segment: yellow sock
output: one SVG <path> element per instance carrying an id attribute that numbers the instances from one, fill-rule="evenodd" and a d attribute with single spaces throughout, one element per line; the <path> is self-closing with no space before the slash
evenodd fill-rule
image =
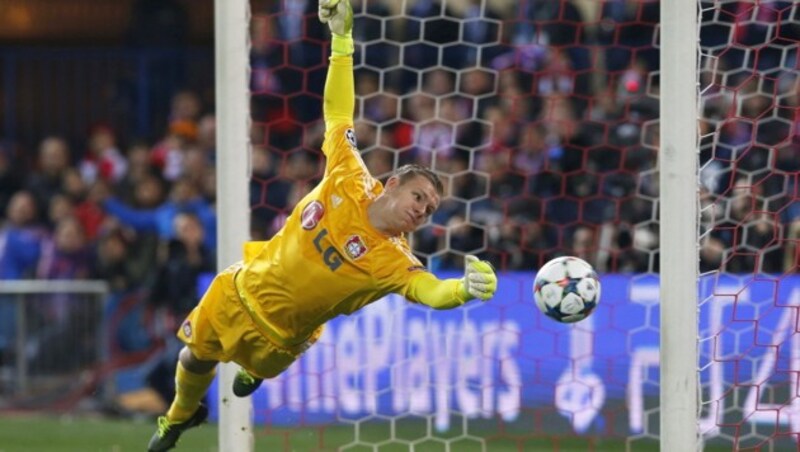
<path id="1" fill-rule="evenodd" d="M 176 396 L 167 413 L 167 417 L 171 423 L 179 423 L 188 420 L 198 408 L 201 401 L 212 381 L 216 372 L 216 368 L 206 374 L 199 374 L 193 373 L 185 369 L 179 360 L 177 365 L 176 378 Z"/>

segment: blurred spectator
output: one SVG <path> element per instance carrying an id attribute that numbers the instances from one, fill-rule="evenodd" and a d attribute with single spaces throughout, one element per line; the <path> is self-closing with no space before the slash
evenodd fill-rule
<path id="1" fill-rule="evenodd" d="M 276 36 L 277 30 L 276 18 L 272 16 L 259 15 L 252 18 L 250 38 L 251 42 L 250 55 L 250 89 L 252 93 L 251 100 L 253 104 L 251 114 L 252 118 L 262 118 L 265 110 L 271 105 L 265 105 L 258 111 L 259 102 L 267 100 L 261 94 L 272 92 L 283 92 L 280 79 L 272 68 L 280 66 L 283 59 L 283 46 Z"/>
<path id="2" fill-rule="evenodd" d="M 204 231 L 202 223 L 196 216 L 186 213 L 178 213 L 174 219 L 174 228 L 176 233 L 174 238 L 162 244 L 156 272 L 150 295 L 151 300 L 155 305 L 165 307 L 173 318 L 179 323 L 196 305 L 199 300 L 197 289 L 198 278 L 201 274 L 215 271 L 215 259 L 212 251 L 205 246 Z"/>
<path id="3" fill-rule="evenodd" d="M 101 206 L 102 200 L 108 197 L 111 189 L 105 181 L 98 181 L 90 188 L 85 196 L 81 197 L 75 208 L 75 214 L 82 226 L 88 239 L 95 240 L 99 231 L 106 219 L 106 215 Z"/>
<path id="4" fill-rule="evenodd" d="M 538 269 L 555 256 L 553 253 L 556 248 L 555 245 L 557 238 L 550 235 L 552 229 L 545 227 L 542 223 L 530 221 L 522 221 L 517 224 L 521 224 L 521 231 L 522 235 L 521 246 L 525 254 L 521 262 L 522 266 L 517 268 L 529 268 Z"/>
<path id="5" fill-rule="evenodd" d="M 556 94 L 567 96 L 574 94 L 574 71 L 569 60 L 564 52 L 558 48 L 553 48 L 548 53 L 543 63 L 545 65 L 535 74 L 534 85 L 539 96 L 550 96 Z"/>
<path id="6" fill-rule="evenodd" d="M 491 252 L 489 259 L 495 268 L 522 268 L 524 255 L 520 245 L 521 238 L 519 232 L 519 226 L 510 221 L 491 226 L 489 230 L 489 238 L 488 247 Z M 529 266 L 525 268 L 533 268 Z"/>
<path id="7" fill-rule="evenodd" d="M 72 216 L 66 216 L 56 221 L 54 232 L 43 244 L 40 258 L 37 266 L 36 277 L 43 279 L 88 279 L 91 272 L 90 255 L 86 237 L 82 226 L 78 219 Z"/>
<path id="8" fill-rule="evenodd" d="M 537 174 L 547 168 L 548 147 L 546 141 L 546 133 L 540 125 L 535 123 L 530 123 L 521 127 L 519 135 L 520 139 L 519 145 L 515 150 L 512 162 L 513 169 L 525 174 L 532 175 Z"/>
<path id="9" fill-rule="evenodd" d="M 213 164 L 216 148 L 216 118 L 214 114 L 210 113 L 201 116 L 197 124 L 197 137 L 196 144 Z"/>
<path id="10" fill-rule="evenodd" d="M 458 215 L 451 217 L 447 225 L 449 232 L 449 243 L 447 243 L 449 250 L 465 253 L 477 253 L 485 244 L 483 229 L 475 227 L 466 217 Z M 450 263 L 448 266 L 446 261 L 444 268 L 454 268 L 458 265 L 463 265 L 463 263 Z"/>
<path id="11" fill-rule="evenodd" d="M 437 102 L 434 98 L 419 94 L 410 99 L 410 109 L 416 125 L 414 141 L 415 149 L 414 157 L 416 161 L 425 166 L 432 167 L 437 170 L 441 171 L 448 161 L 454 157 L 454 150 L 453 146 L 455 141 L 454 124 L 457 120 L 453 107 L 446 107 L 450 112 L 442 110 L 436 111 Z M 443 116 L 450 114 L 449 120 Z"/>
<path id="12" fill-rule="evenodd" d="M 163 177 L 170 182 L 174 181 L 185 174 L 184 164 L 185 154 L 186 150 L 197 137 L 197 128 L 194 122 L 187 120 L 177 120 L 170 123 L 169 131 L 166 137 L 154 146 L 151 152 L 151 161 L 154 166 L 160 169 Z"/>
<path id="13" fill-rule="evenodd" d="M 633 63 L 634 55 L 640 58 L 644 57 L 648 70 L 655 70 L 658 66 L 658 49 L 651 46 L 656 27 L 660 19 L 660 4 L 654 0 L 646 0 L 638 2 L 630 2 L 623 0 L 610 0 L 602 3 L 598 41 L 606 53 L 604 60 L 609 74 L 613 74 L 623 70 Z M 635 24 L 635 26 L 622 26 L 625 24 Z"/>
<path id="14" fill-rule="evenodd" d="M 187 148 L 184 154 L 183 167 L 184 176 L 192 184 L 200 189 L 201 195 L 205 195 L 203 190 L 206 186 L 207 180 L 210 174 L 214 172 L 211 160 L 206 152 L 198 146 L 192 146 Z"/>
<path id="15" fill-rule="evenodd" d="M 251 86 L 251 117 L 258 122 L 277 122 L 270 127 L 276 136 L 279 130 L 286 132 L 273 143 L 285 151 L 292 147 L 284 145 L 303 133 L 291 127 L 290 121 L 298 119 L 304 122 L 316 120 L 316 112 L 321 109 L 320 99 L 310 96 L 297 96 L 284 108 L 283 101 L 273 95 L 288 95 L 300 92 L 322 92 L 324 77 L 298 77 L 295 68 L 307 68 L 320 65 L 325 57 L 321 43 L 326 31 L 317 18 L 317 3 L 306 0 L 287 0 L 289 1 L 267 3 L 266 15 L 261 15 L 253 21 L 250 63 L 252 69 Z"/>
<path id="16" fill-rule="evenodd" d="M 370 120 L 377 123 L 390 122 L 398 118 L 398 97 L 395 93 L 389 92 L 381 92 L 364 100 L 364 106 L 363 115 L 364 119 Z"/>
<path id="17" fill-rule="evenodd" d="M 109 198 L 103 201 L 103 206 L 107 213 L 118 218 L 122 224 L 132 227 L 136 231 L 141 233 L 154 232 L 163 240 L 169 240 L 175 238 L 174 221 L 175 216 L 180 213 L 192 213 L 198 217 L 203 224 L 206 231 L 205 238 L 205 244 L 213 251 L 216 247 L 216 223 L 215 214 L 210 204 L 200 196 L 197 188 L 189 179 L 183 178 L 175 182 L 169 194 L 169 198 L 158 206 L 145 208 L 134 208 L 115 198 Z"/>
<path id="18" fill-rule="evenodd" d="M 0 142 L 0 212 L 6 212 L 8 204 L 13 194 L 22 188 L 24 180 L 23 173 L 19 170 L 21 165 L 17 158 L 13 147 L 10 143 Z"/>
<path id="19" fill-rule="evenodd" d="M 141 259 L 136 259 L 137 251 L 147 247 L 139 247 L 134 233 L 118 227 L 109 227 L 101 232 L 97 239 L 96 249 L 94 259 L 95 266 L 93 272 L 93 277 L 107 281 L 112 293 L 116 295 L 126 293 L 139 287 L 145 282 L 155 260 L 154 254 L 145 261 L 143 267 Z"/>
<path id="20" fill-rule="evenodd" d="M 699 254 L 700 256 L 700 267 L 699 272 L 704 273 L 714 271 L 724 270 L 722 267 L 723 259 L 725 252 L 725 246 L 722 241 L 714 237 L 709 237 L 702 242 Z"/>
<path id="21" fill-rule="evenodd" d="M 504 48 L 500 45 L 500 34 L 502 21 L 499 13 L 494 10 L 493 3 L 482 0 L 470 0 L 464 15 L 462 42 L 463 50 L 463 60 L 462 67 L 477 66 L 489 66 L 491 61 L 504 52 Z"/>
<path id="22" fill-rule="evenodd" d="M 423 93 L 433 96 L 443 96 L 455 93 L 456 89 L 455 82 L 455 74 L 442 68 L 437 68 L 425 73 L 423 77 L 422 90 Z"/>
<path id="23" fill-rule="evenodd" d="M 36 267 L 41 253 L 42 243 L 48 238 L 46 229 L 37 224 L 37 207 L 33 196 L 30 192 L 22 190 L 12 195 L 6 209 L 4 221 L 0 226 L 0 280 L 21 279 L 34 278 Z M 0 302 L 0 363 L 7 355 L 4 350 L 12 347 L 16 339 L 16 306 L 11 295 L 2 295 Z"/>
<path id="24" fill-rule="evenodd" d="M 31 360 L 31 367 L 40 371 L 62 371 L 79 367 L 79 363 L 90 362 L 97 349 L 96 339 L 87 327 L 97 321 L 98 313 L 87 310 L 84 304 L 80 302 L 84 295 L 71 293 L 40 294 L 31 301 L 36 312 L 32 315 L 36 322 L 42 322 L 42 328 L 34 328 L 35 334 L 26 342 Z M 91 255 L 81 224 L 75 217 L 66 217 L 57 222 L 53 235 L 43 242 L 41 255 L 35 275 L 37 279 L 52 280 L 75 280 L 91 278 Z"/>
<path id="25" fill-rule="evenodd" d="M 88 188 L 92 184 L 87 184 L 82 177 L 80 171 L 74 167 L 70 167 L 63 172 L 61 190 L 53 194 L 57 194 L 62 193 L 70 198 L 74 202 L 79 202 L 87 196 Z M 97 183 L 104 183 L 106 182 L 101 180 Z"/>
<path id="26" fill-rule="evenodd" d="M 513 118 L 509 118 L 508 112 L 501 105 L 487 107 L 482 117 L 489 123 L 490 128 L 481 132 L 489 136 L 482 137 L 481 141 L 485 141 L 489 146 L 488 151 L 494 154 L 509 152 L 512 148 L 516 147 L 519 139 L 518 134 L 520 125 Z"/>
<path id="27" fill-rule="evenodd" d="M 42 245 L 48 237 L 46 229 L 39 224 L 38 219 L 37 205 L 32 193 L 28 191 L 19 191 L 12 196 L 7 208 L 5 220 L 0 228 L 0 280 L 33 278 L 40 257 Z"/>
<path id="28" fill-rule="evenodd" d="M 75 213 L 75 205 L 71 198 L 64 194 L 60 193 L 52 197 L 49 204 L 47 218 L 48 223 L 53 229 L 63 220 L 74 217 Z"/>
<path id="29" fill-rule="evenodd" d="M 574 229 L 570 242 L 570 248 L 568 251 L 569 254 L 580 258 L 588 262 L 596 262 L 597 248 L 595 230 L 587 226 L 579 226 Z"/>
<path id="30" fill-rule="evenodd" d="M 190 90 L 181 90 L 174 94 L 171 99 L 171 106 L 169 116 L 169 124 L 187 122 L 196 126 L 201 114 L 202 108 L 202 103 L 197 93 Z M 196 128 L 191 132 L 196 137 Z"/>
<path id="31" fill-rule="evenodd" d="M 175 238 L 162 244 L 154 279 L 150 289 L 150 303 L 158 308 L 162 308 L 166 318 L 165 331 L 174 332 L 182 321 L 197 304 L 202 294 L 198 292 L 198 279 L 201 274 L 215 272 L 215 256 L 205 245 L 203 225 L 195 215 L 180 212 L 174 219 Z M 169 400 L 174 391 L 174 369 L 172 353 L 165 353 L 165 358 L 148 374 L 147 379 L 150 386 L 159 393 L 164 400 Z M 179 343 L 171 333 L 167 339 L 169 350 Z"/>
<path id="32" fill-rule="evenodd" d="M 128 163 L 117 147 L 116 138 L 112 129 L 106 125 L 96 125 L 89 131 L 88 149 L 80 164 L 80 170 L 82 178 L 87 184 L 91 184 L 99 178 L 108 181 L 116 182 L 122 179 L 126 172 Z"/>
<path id="33" fill-rule="evenodd" d="M 273 157 L 265 148 L 256 146 L 252 148 L 251 161 L 252 171 L 249 186 L 249 205 L 251 209 L 251 233 L 254 237 L 265 238 L 265 233 L 272 222 L 282 209 L 286 207 L 286 200 L 291 187 L 291 181 L 277 179 L 277 173 Z"/>
<path id="34" fill-rule="evenodd" d="M 66 141 L 59 137 L 47 137 L 39 145 L 37 167 L 27 178 L 26 189 L 34 195 L 38 211 L 44 213 L 51 197 L 62 190 L 65 175 L 70 169 L 71 159 L 69 148 Z"/>
<path id="35" fill-rule="evenodd" d="M 364 161 L 370 173 L 371 174 L 378 179 L 382 180 L 390 175 L 394 169 L 394 154 L 390 151 L 384 148 L 375 148 L 363 155 Z"/>
<path id="36" fill-rule="evenodd" d="M 788 224 L 786 238 L 786 248 L 783 259 L 782 272 L 786 273 L 789 272 L 796 273 L 800 268 L 800 241 L 800 220 L 795 220 Z"/>
<path id="37" fill-rule="evenodd" d="M 127 171 L 123 178 L 114 184 L 116 191 L 124 201 L 131 204 L 135 202 L 135 193 L 138 186 L 144 183 L 148 179 L 160 175 L 156 168 L 151 160 L 150 149 L 145 143 L 137 142 L 130 146 L 127 151 L 127 156 L 128 164 Z"/>

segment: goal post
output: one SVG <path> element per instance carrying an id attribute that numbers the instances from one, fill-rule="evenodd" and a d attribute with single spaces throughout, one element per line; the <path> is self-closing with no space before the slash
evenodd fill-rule
<path id="1" fill-rule="evenodd" d="M 697 346 L 698 325 L 697 304 L 698 251 L 697 246 L 698 220 L 698 196 L 697 71 L 698 57 L 697 0 L 673 0 L 661 2 L 660 49 L 660 149 L 659 153 L 660 185 L 660 309 L 661 313 L 660 336 L 660 439 L 661 449 L 667 451 L 683 451 L 698 450 L 698 397 Z"/>
<path id="2" fill-rule="evenodd" d="M 250 146 L 249 133 L 250 120 L 249 95 L 249 0 L 215 0 L 215 69 L 217 136 L 217 156 L 216 160 L 218 209 L 218 247 L 217 266 L 222 269 L 241 259 L 241 244 L 249 239 L 249 221 L 248 191 Z M 252 451 L 254 443 L 252 431 L 252 399 L 235 397 L 232 392 L 232 385 L 237 369 L 234 363 L 219 365 L 219 451 Z"/>

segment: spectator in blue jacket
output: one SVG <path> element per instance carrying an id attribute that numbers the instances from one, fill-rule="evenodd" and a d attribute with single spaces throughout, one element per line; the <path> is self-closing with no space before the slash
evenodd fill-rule
<path id="1" fill-rule="evenodd" d="M 42 243 L 47 237 L 47 230 L 37 223 L 37 205 L 33 194 L 28 191 L 18 191 L 10 199 L 6 211 L 6 217 L 0 228 L 0 281 L 5 280 L 32 278 L 41 254 Z M 13 346 L 16 332 L 16 304 L 5 300 L 0 300 L 0 361 L 4 354 L 4 350 Z M 1 297 L 9 297 L 8 294 Z"/>
<path id="2" fill-rule="evenodd" d="M 40 257 L 42 244 L 48 236 L 46 229 L 37 223 L 38 214 L 36 200 L 31 192 L 23 190 L 16 193 L 12 196 L 6 211 L 6 220 L 0 229 L 0 280 L 21 279 L 33 277 Z"/>
<path id="3" fill-rule="evenodd" d="M 198 189 L 187 178 L 181 178 L 175 182 L 166 201 L 153 209 L 136 209 L 117 199 L 111 198 L 104 200 L 103 206 L 107 213 L 118 218 L 122 224 L 130 227 L 139 232 L 156 232 L 161 240 L 170 241 L 176 237 L 174 226 L 175 217 L 180 213 L 190 213 L 198 218 L 207 232 L 204 237 L 204 245 L 210 250 L 216 250 L 216 220 L 215 213 L 211 204 L 199 195 Z"/>

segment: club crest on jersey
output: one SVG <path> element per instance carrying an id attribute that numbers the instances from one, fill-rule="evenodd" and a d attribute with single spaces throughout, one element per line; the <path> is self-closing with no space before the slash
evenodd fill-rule
<path id="1" fill-rule="evenodd" d="M 359 258 L 365 254 L 368 250 L 366 246 L 358 235 L 353 235 L 346 241 L 345 246 L 345 252 L 349 255 L 351 259 L 355 260 Z"/>
<path id="2" fill-rule="evenodd" d="M 357 147 L 357 141 L 355 133 L 353 129 L 352 128 L 348 128 L 345 132 L 345 137 L 351 146 L 358 148 Z"/>
<path id="3" fill-rule="evenodd" d="M 301 226 L 306 230 L 313 230 L 319 223 L 324 214 L 324 205 L 318 201 L 313 201 L 304 208 L 301 214 Z"/>

